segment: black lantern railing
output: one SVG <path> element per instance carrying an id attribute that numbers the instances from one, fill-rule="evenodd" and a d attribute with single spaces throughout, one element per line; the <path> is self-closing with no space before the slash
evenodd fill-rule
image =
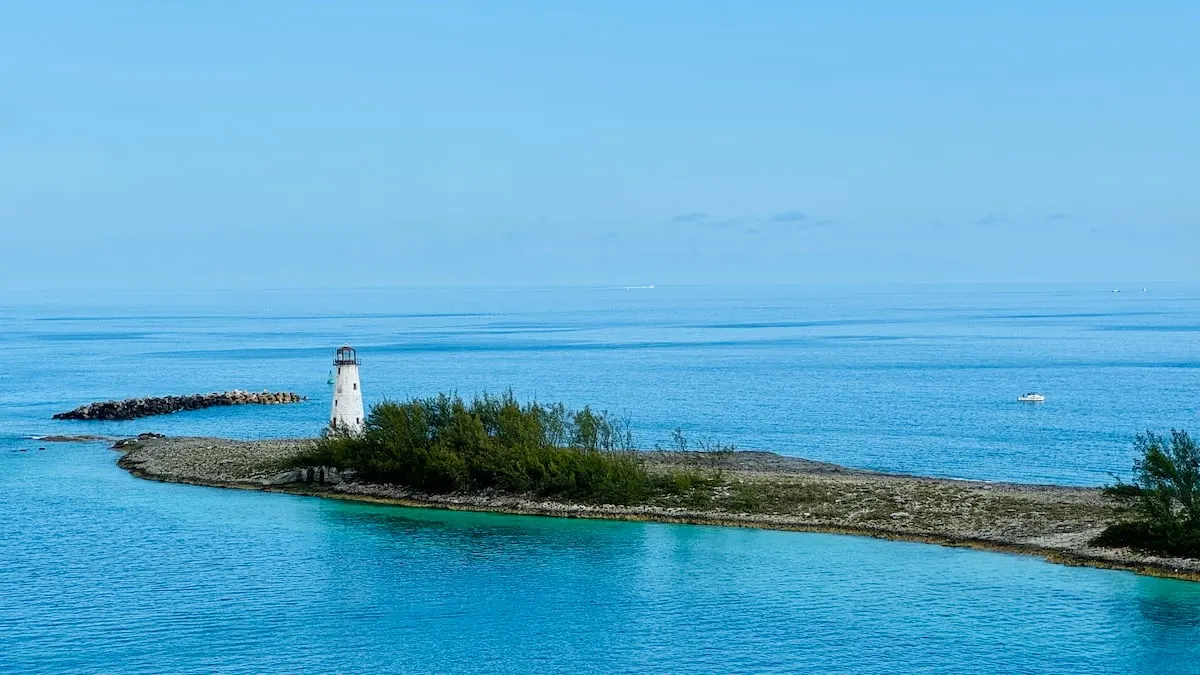
<path id="1" fill-rule="evenodd" d="M 348 365 L 360 365 L 361 363 L 357 357 L 356 350 L 349 346 L 343 346 L 336 350 L 333 362 L 335 366 Z"/>

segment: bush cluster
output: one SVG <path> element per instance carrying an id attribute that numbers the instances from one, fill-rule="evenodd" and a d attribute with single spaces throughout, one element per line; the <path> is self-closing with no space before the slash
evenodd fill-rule
<path id="1" fill-rule="evenodd" d="M 431 493 L 492 489 L 512 493 L 533 494 L 615 504 L 629 504 L 643 501 L 650 495 L 652 480 L 633 448 L 632 437 L 626 422 L 588 408 L 570 412 L 561 404 L 547 406 L 536 403 L 520 404 L 510 392 L 500 397 L 482 395 L 466 403 L 461 397 L 444 395 L 401 402 L 386 402 L 373 406 L 361 435 L 328 434 L 295 462 L 300 465 L 323 465 L 354 470 L 368 480 L 398 484 Z"/>
<path id="2" fill-rule="evenodd" d="M 1151 432 L 1137 436 L 1136 444 L 1139 456 L 1134 465 L 1133 482 L 1128 483 L 1118 480 L 1116 484 L 1105 488 L 1106 496 L 1126 508 L 1128 518 L 1106 528 L 1092 543 L 1099 546 L 1128 547 L 1149 552 L 1189 557 L 1200 557 L 1200 449 L 1185 431 L 1172 431 L 1169 440 Z"/>

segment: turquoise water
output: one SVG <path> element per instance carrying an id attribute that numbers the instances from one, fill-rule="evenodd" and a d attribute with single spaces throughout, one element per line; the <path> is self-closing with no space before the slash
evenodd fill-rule
<path id="1" fill-rule="evenodd" d="M 53 433 L 199 433 L 254 437 L 310 434 L 325 418 L 328 349 L 345 340 L 360 348 L 367 401 L 453 389 L 466 393 L 512 386 L 519 394 L 628 411 L 644 444 L 664 443 L 676 424 L 692 435 L 867 467 L 976 478 L 1098 484 L 1129 468 L 1131 435 L 1143 427 L 1199 427 L 1195 393 L 1200 390 L 1200 287 L 1179 286 L 1113 294 L 1110 288 L 720 289 L 226 293 L 112 296 L 79 304 L 63 297 L 29 297 L 0 306 L 0 562 L 0 672 L 163 671 L 687 671 L 1200 672 L 1200 585 L 1054 565 L 1032 558 L 851 537 L 653 524 L 589 522 L 400 509 L 148 482 L 127 476 L 104 445 L 36 443 L 27 436 Z M 50 414 L 93 399 L 235 388 L 291 389 L 313 397 L 299 406 L 217 409 L 124 423 L 51 423 Z M 1033 388 L 1050 396 L 1044 406 L 1018 406 L 1012 399 Z"/>

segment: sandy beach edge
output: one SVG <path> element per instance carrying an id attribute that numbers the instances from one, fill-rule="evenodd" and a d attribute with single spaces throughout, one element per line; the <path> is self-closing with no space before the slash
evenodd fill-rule
<path id="1" fill-rule="evenodd" d="M 179 441 L 206 441 L 210 450 L 298 441 L 233 441 L 226 439 L 193 439 L 163 438 L 120 448 L 119 466 L 138 478 L 161 482 L 292 495 L 380 505 L 527 516 L 732 527 L 857 536 L 1038 557 L 1055 564 L 1125 571 L 1147 576 L 1200 582 L 1200 560 L 1159 557 L 1126 550 L 1097 549 L 1089 546 L 1051 546 L 936 530 L 916 532 L 895 528 L 811 521 L 792 515 L 741 513 L 641 506 L 598 505 L 542 500 L 517 496 L 481 494 L 423 495 L 392 486 L 367 483 L 343 483 L 335 485 L 297 482 L 271 483 L 260 480 L 224 479 L 198 471 L 171 471 L 161 461 L 161 450 Z M 978 484 L 974 482 L 843 469 L 846 475 L 901 482 Z M 1052 486 L 1025 486 L 1005 484 L 979 484 L 991 487 L 1012 487 L 1020 490 L 1077 492 L 1087 489 Z M 820 465 L 825 470 L 837 471 L 840 467 Z"/>

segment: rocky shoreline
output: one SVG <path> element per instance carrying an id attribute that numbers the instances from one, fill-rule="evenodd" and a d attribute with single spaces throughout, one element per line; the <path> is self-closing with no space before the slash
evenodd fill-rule
<path id="1" fill-rule="evenodd" d="M 53 416 L 54 420 L 128 420 L 189 410 L 195 410 L 213 407 L 251 404 L 272 405 L 302 402 L 306 398 L 291 392 L 249 392 L 241 390 L 177 396 L 149 397 L 91 403 Z"/>
<path id="2" fill-rule="evenodd" d="M 1153 556 L 1122 549 L 1101 549 L 1087 544 L 1117 513 L 1097 489 L 955 480 L 870 472 L 762 452 L 734 452 L 722 469 L 723 480 L 765 496 L 752 508 L 722 500 L 722 487 L 715 488 L 709 507 L 700 509 L 666 500 L 639 506 L 596 505 L 550 501 L 531 496 L 484 493 L 440 495 L 423 494 L 392 485 L 367 483 L 327 467 L 291 468 L 291 459 L 311 444 L 311 439 L 285 439 L 247 442 L 213 438 L 165 438 L 148 434 L 118 443 L 123 454 L 118 464 L 138 477 L 162 481 L 308 495 L 384 504 L 547 516 L 704 524 L 860 535 L 1040 556 L 1055 563 L 1127 570 L 1142 574 L 1200 581 L 1200 560 Z M 692 466 L 703 459 L 692 453 L 644 453 L 650 471 Z"/>

